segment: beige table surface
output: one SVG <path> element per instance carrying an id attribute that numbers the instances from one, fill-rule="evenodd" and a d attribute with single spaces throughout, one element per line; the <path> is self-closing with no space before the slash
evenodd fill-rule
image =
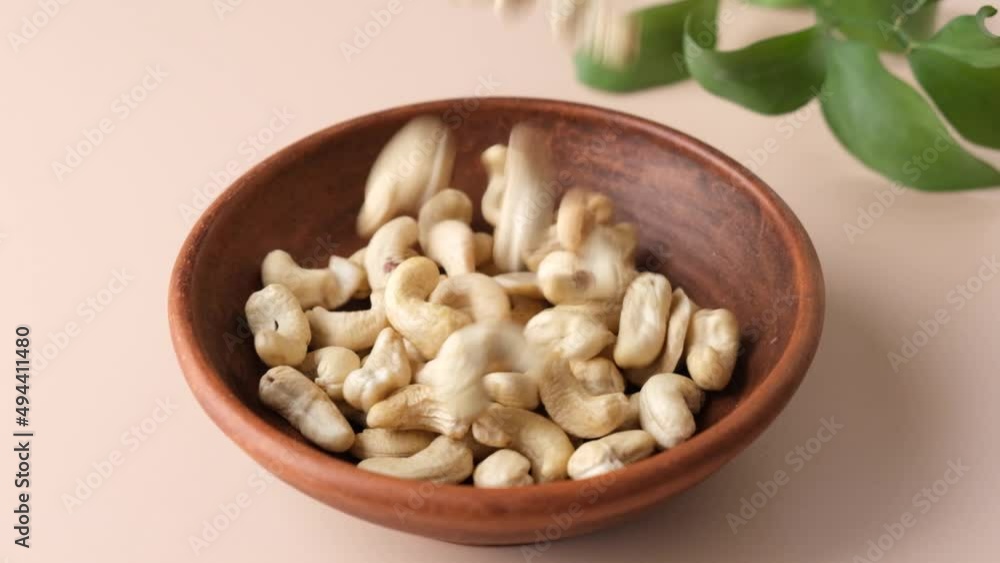
<path id="1" fill-rule="evenodd" d="M 98 0 L 69 2 L 32 37 L 13 46 L 11 37 L 39 8 L 36 0 L 6 0 L 0 9 L 2 88 L 0 247 L 4 339 L 12 349 L 16 323 L 32 324 L 36 350 L 51 342 L 59 351 L 32 377 L 32 549 L 13 545 L 15 454 L 4 444 L 0 464 L 5 480 L 0 556 L 11 562 L 258 561 L 458 561 L 811 562 L 858 561 L 889 528 L 904 532 L 880 558 L 887 562 L 997 562 L 1000 478 L 997 313 L 1000 308 L 1000 278 L 982 265 L 1000 252 L 1000 192 L 956 195 L 893 194 L 887 181 L 859 165 L 838 146 L 813 103 L 791 118 L 762 117 L 706 94 L 691 83 L 630 96 L 608 96 L 575 84 L 566 53 L 551 42 L 541 14 L 504 26 L 486 11 L 447 2 L 406 0 L 371 42 L 348 60 L 341 47 L 389 1 L 237 0 L 220 18 L 213 0 L 152 1 Z M 754 445 L 706 482 L 627 526 L 558 544 L 529 558 L 519 548 L 471 549 L 389 531 L 336 512 L 277 481 L 270 481 L 200 410 L 179 373 L 169 341 L 165 313 L 168 273 L 200 201 L 195 192 L 228 167 L 238 172 L 309 132 L 370 111 L 412 101 L 473 95 L 482 80 L 499 94 L 552 97 L 615 107 L 680 128 L 745 161 L 768 154 L 758 171 L 799 215 L 819 251 L 828 285 L 827 324 L 815 365 L 789 407 Z M 728 3 L 740 14 L 722 38 L 727 47 L 807 23 L 807 14 L 776 14 Z M 66 161 L 66 148 L 103 123 L 108 132 L 76 168 L 54 172 L 52 162 Z M 947 319 L 909 360 L 893 369 L 888 357 L 941 311 Z M 196 553 L 190 542 L 214 519 L 226 528 Z M 844 230 L 874 203 L 878 217 L 853 239 Z M 765 503 L 755 494 L 779 470 L 791 476 Z M 14 429 L 12 377 L 2 391 L 5 428 Z M 949 17 L 976 9 L 976 1 L 951 1 L 943 9 Z M 733 524 L 745 500 L 764 505 L 744 523 Z M 825 421 L 843 427 L 826 443 L 816 441 Z M 245 501 L 238 515 L 225 516 L 224 507 L 239 497 Z M 878 214 L 878 193 L 891 202 Z"/>

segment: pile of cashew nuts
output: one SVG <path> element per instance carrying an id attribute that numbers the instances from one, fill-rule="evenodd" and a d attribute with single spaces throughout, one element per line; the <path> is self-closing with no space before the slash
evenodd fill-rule
<path id="1" fill-rule="evenodd" d="M 451 130 L 438 118 L 426 116 L 409 121 L 385 146 L 371 170 L 356 228 L 369 244 L 349 257 L 331 256 L 328 268 L 304 269 L 284 250 L 267 253 L 260 270 L 264 287 L 250 296 L 244 308 L 257 354 L 270 369 L 261 377 L 258 397 L 318 447 L 334 453 L 348 452 L 364 470 L 401 478 L 496 488 L 592 477 L 616 470 L 681 443 L 693 435 L 706 392 L 724 389 L 729 383 L 739 351 L 739 326 L 730 310 L 701 308 L 662 274 L 635 269 L 636 226 L 614 220 L 614 205 L 607 195 L 581 188 L 570 188 L 559 200 L 547 191 L 554 185 L 546 131 L 527 123 L 514 126 L 507 145 L 494 145 L 481 154 L 489 179 L 480 209 L 493 234 L 472 230 L 474 204 L 464 192 L 450 188 L 457 146 Z"/>

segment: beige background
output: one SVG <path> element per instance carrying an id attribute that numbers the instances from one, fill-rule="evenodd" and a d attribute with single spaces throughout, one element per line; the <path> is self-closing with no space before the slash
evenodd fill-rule
<path id="1" fill-rule="evenodd" d="M 471 96 L 482 78 L 495 83 L 496 94 L 554 97 L 620 108 L 685 130 L 744 161 L 771 149 L 758 171 L 798 214 L 814 240 L 825 268 L 829 304 L 824 339 L 810 375 L 788 409 L 748 451 L 700 486 L 628 526 L 554 545 L 534 559 L 545 561 L 853 561 L 908 511 L 916 522 L 881 558 L 887 562 L 996 561 L 999 478 L 996 315 L 1000 304 L 1000 278 L 970 283 L 977 292 L 961 298 L 954 288 L 977 276 L 981 260 L 995 257 L 1000 239 L 1000 192 L 935 195 L 891 192 L 889 183 L 857 163 L 838 146 L 813 104 L 791 117 L 763 117 L 711 96 L 690 83 L 629 96 L 610 96 L 575 84 L 567 53 L 551 42 L 541 13 L 503 26 L 488 10 L 436 1 L 400 0 L 401 11 L 348 61 L 341 48 L 389 1 L 237 0 L 221 18 L 212 0 L 152 1 L 98 0 L 69 2 L 25 44 L 11 46 L 10 39 L 39 8 L 35 0 L 5 0 L 0 11 L 2 90 L 0 245 L 4 347 L 12 348 L 16 323 L 32 325 L 36 358 L 49 341 L 63 346 L 32 377 L 32 549 L 13 546 L 12 477 L 5 478 L 0 556 L 12 562 L 236 561 L 524 561 L 520 549 L 470 549 L 384 530 L 326 508 L 280 482 L 270 480 L 209 421 L 192 398 L 173 359 L 165 316 L 167 280 L 174 257 L 191 224 L 181 206 L 204 207 L 196 192 L 227 168 L 239 172 L 297 138 L 335 122 L 388 106 L 426 99 Z M 728 3 L 739 15 L 723 35 L 723 46 L 735 46 L 772 32 L 807 24 L 807 14 L 777 14 Z M 791 479 L 734 534 L 728 517 L 781 469 Z M 941 309 L 949 320 L 896 372 L 887 358 Z M 51 166 L 103 120 L 109 132 L 76 169 L 58 176 Z M 807 462 L 798 453 L 830 418 L 845 426 Z M 878 206 L 877 192 L 890 204 L 858 237 L 848 238 L 844 225 L 858 222 L 859 207 Z M 950 460 L 970 468 L 931 504 L 920 491 L 946 476 Z M 226 526 L 196 557 L 190 543 L 214 518 Z M 12 378 L 2 388 L 3 428 L 14 430 Z M 141 85 L 149 67 L 167 73 L 134 91 L 142 100 L 130 108 L 119 98 Z M 7 446 L 0 446 L 0 472 L 13 475 L 16 461 Z M 948 17 L 977 8 L 976 1 L 945 2 Z M 245 504 L 234 519 L 219 508 L 239 499 Z M 255 149 L 245 141 L 256 134 L 268 142 Z M 88 498 L 68 506 L 65 500 L 77 494 Z M 979 152 L 1000 165 L 1000 154 Z M 271 121 L 283 109 L 294 117 Z"/>

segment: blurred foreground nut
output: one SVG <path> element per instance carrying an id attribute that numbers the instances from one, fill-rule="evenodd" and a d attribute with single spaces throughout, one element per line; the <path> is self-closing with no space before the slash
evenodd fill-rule
<path id="1" fill-rule="evenodd" d="M 264 404 L 278 413 L 311 442 L 328 451 L 335 452 L 343 452 L 350 448 L 354 440 L 354 431 L 329 397 L 316 385 L 305 376 L 293 368 L 285 366 L 280 366 L 271 369 L 261 378 L 259 386 L 259 397 Z"/>
<path id="2" fill-rule="evenodd" d="M 299 365 L 305 358 L 311 335 L 310 326 L 299 302 L 288 288 L 279 284 L 271 284 L 252 294 L 246 302 L 245 312 L 249 327 L 254 336 L 254 344 L 257 354 L 264 363 L 270 367 L 285 365 Z"/>
<path id="3" fill-rule="evenodd" d="M 463 443 L 441 435 L 428 446 L 419 452 L 408 457 L 375 457 L 362 460 L 357 466 L 361 469 L 403 479 L 432 481 L 438 483 L 459 484 L 473 473 L 473 459 L 471 450 Z"/>
<path id="4" fill-rule="evenodd" d="M 686 340 L 686 364 L 691 377 L 698 386 L 706 390 L 722 390 L 728 385 L 738 356 L 740 344 L 740 333 L 737 321 L 733 313 L 725 309 L 703 309 L 695 312 L 691 318 Z"/>
<path id="5" fill-rule="evenodd" d="M 656 446 L 656 441 L 648 432 L 641 430 L 629 430 L 611 434 L 600 439 L 587 442 L 581 445 L 568 460 L 568 475 L 575 480 L 590 478 L 623 468 L 627 465 L 648 457 L 654 453 Z"/>
<path id="6" fill-rule="evenodd" d="M 531 462 L 523 455 L 513 450 L 507 449 L 502 449 L 495 452 L 478 464 L 473 473 L 474 486 L 484 488 L 506 488 L 530 485 L 534 482 L 530 474 Z"/>

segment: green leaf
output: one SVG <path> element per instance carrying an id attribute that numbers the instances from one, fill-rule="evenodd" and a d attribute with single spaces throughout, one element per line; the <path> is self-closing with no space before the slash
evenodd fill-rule
<path id="1" fill-rule="evenodd" d="M 739 50 L 724 52 L 714 50 L 706 41 L 715 19 L 714 0 L 705 2 L 692 10 L 686 25 L 685 42 L 685 60 L 690 73 L 706 90 L 757 112 L 767 114 L 780 114 L 790 112 L 804 105 L 818 93 L 825 76 L 824 36 L 817 27 L 764 40 Z"/>
<path id="2" fill-rule="evenodd" d="M 636 60 L 623 69 L 612 68 L 601 64 L 581 51 L 576 54 L 575 61 L 578 80 L 587 85 L 601 90 L 625 92 L 674 83 L 689 77 L 688 72 L 683 60 L 683 45 L 684 23 L 689 12 L 698 0 L 682 0 L 677 2 L 645 8 L 634 13 L 640 26 L 639 54 Z"/>
<path id="3" fill-rule="evenodd" d="M 889 73 L 882 64 L 875 48 L 861 42 L 830 40 L 827 49 L 828 56 L 827 77 L 820 98 L 824 115 L 833 132 L 847 149 L 868 166 L 886 176 L 903 184 L 924 190 L 941 191 L 969 189 L 1000 185 L 1000 172 L 964 150 L 948 132 L 929 104 L 911 87 Z"/>
<path id="4" fill-rule="evenodd" d="M 898 23 L 898 27 L 908 38 L 927 38 L 933 31 L 937 7 L 937 0 L 840 0 L 815 0 L 816 11 L 821 20 L 838 28 L 846 37 L 863 41 L 880 49 L 899 52 L 905 50 L 905 46 L 899 38 L 899 34 L 894 28 Z"/>
<path id="5" fill-rule="evenodd" d="M 997 14 L 994 8 L 987 6 L 980 10 L 980 16 L 962 16 L 955 19 L 928 41 L 917 45 L 909 56 L 910 65 L 917 79 L 933 100 L 941 112 L 961 135 L 975 143 L 1000 149 L 1000 46 L 1000 38 L 990 35 L 983 23 L 985 18 Z"/>

